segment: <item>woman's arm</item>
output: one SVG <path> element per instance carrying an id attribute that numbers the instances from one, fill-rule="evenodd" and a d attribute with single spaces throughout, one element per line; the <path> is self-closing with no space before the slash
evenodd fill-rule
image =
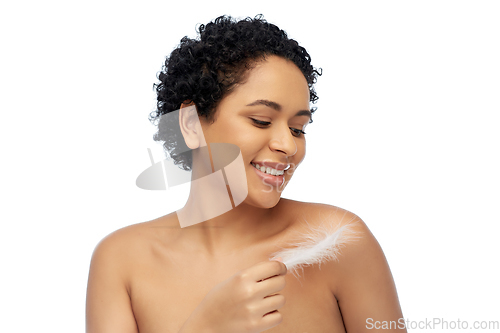
<path id="1" fill-rule="evenodd" d="M 353 214 L 348 213 L 357 218 L 354 228 L 359 238 L 349 244 L 344 248 L 335 269 L 336 283 L 334 294 L 337 298 L 347 332 L 373 332 L 379 329 L 384 332 L 406 332 L 404 321 L 398 298 L 396 289 L 390 269 L 384 254 L 379 244 L 365 224 Z"/>
<path id="2" fill-rule="evenodd" d="M 94 251 L 91 262 L 87 290 L 86 313 L 86 333 L 139 333 L 132 309 L 130 298 L 126 287 L 125 278 L 126 274 L 124 253 L 122 244 L 124 240 L 120 238 L 118 234 L 111 234 L 100 242 Z"/>

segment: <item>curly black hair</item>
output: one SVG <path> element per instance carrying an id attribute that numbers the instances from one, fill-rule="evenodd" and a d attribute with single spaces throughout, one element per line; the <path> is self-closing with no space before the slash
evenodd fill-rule
<path id="1" fill-rule="evenodd" d="M 149 119 L 154 125 L 159 118 L 158 130 L 153 137 L 154 141 L 164 142 L 163 147 L 178 166 L 185 170 L 190 170 L 192 161 L 191 151 L 187 147 L 180 131 L 172 128 L 178 128 L 178 117 L 160 117 L 163 115 L 179 109 L 183 102 L 193 102 L 197 109 L 197 113 L 213 123 L 216 108 L 221 100 L 230 93 L 235 86 L 245 80 L 245 74 L 259 61 L 270 55 L 276 55 L 292 61 L 303 73 L 309 86 L 311 103 L 315 103 L 319 99 L 313 87 L 320 72 L 311 65 L 311 59 L 307 51 L 294 40 L 288 38 L 286 32 L 265 20 L 261 14 L 252 19 L 251 17 L 238 21 L 229 16 L 221 16 L 206 25 L 200 25 L 198 29 L 198 39 L 191 39 L 186 36 L 182 38 L 179 45 L 166 59 L 164 65 L 158 75 L 159 83 L 155 85 L 157 96 L 157 110 L 150 113 Z"/>

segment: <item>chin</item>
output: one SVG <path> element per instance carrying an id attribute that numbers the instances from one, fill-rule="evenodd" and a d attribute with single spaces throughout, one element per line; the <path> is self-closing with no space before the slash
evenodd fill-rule
<path id="1" fill-rule="evenodd" d="M 265 209 L 269 209 L 275 207 L 281 199 L 281 194 L 274 190 L 272 192 L 256 191 L 249 192 L 247 197 L 244 202 L 246 204 L 250 206 Z"/>

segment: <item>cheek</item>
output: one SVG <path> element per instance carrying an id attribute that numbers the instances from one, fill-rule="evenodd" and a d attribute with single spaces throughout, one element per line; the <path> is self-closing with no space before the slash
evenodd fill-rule
<path id="1" fill-rule="evenodd" d="M 259 152 L 263 147 L 266 143 L 266 137 L 261 133 L 257 131 L 250 130 L 246 127 L 241 127 L 233 126 L 232 128 L 226 129 L 225 133 L 225 137 L 228 143 L 232 143 L 238 146 L 242 152 L 243 156 L 248 155 L 253 155 Z"/>
<path id="2" fill-rule="evenodd" d="M 259 139 L 254 137 L 248 137 L 246 138 L 236 143 L 235 143 L 240 149 L 245 163 L 249 163 L 256 158 L 260 151 L 262 151 L 262 146 L 263 148 L 262 142 L 259 142 Z"/>
<path id="3" fill-rule="evenodd" d="M 238 144 L 236 143 L 241 142 L 244 137 L 244 133 L 240 130 L 233 125 L 235 124 L 229 124 L 226 122 L 218 121 L 208 128 L 204 128 L 204 132 L 206 139 L 210 142 L 216 142 Z"/>

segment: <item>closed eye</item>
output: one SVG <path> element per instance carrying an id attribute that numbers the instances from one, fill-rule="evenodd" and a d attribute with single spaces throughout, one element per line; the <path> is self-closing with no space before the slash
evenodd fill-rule
<path id="1" fill-rule="evenodd" d="M 299 137 L 301 134 L 305 135 L 306 133 L 302 130 L 294 128 L 290 128 L 291 132 L 292 130 L 292 135 L 297 136 L 295 137 Z"/>
<path id="2" fill-rule="evenodd" d="M 250 118 L 254 123 L 256 125 L 259 127 L 263 128 L 268 127 L 271 123 L 272 122 L 263 121 L 252 118 Z M 290 129 L 292 133 L 293 136 L 298 137 L 301 135 L 305 135 L 306 134 L 303 130 L 290 127 Z"/>
<path id="3" fill-rule="evenodd" d="M 253 118 L 249 118 L 257 125 L 263 127 L 265 127 L 271 124 L 271 122 L 261 121 Z"/>

